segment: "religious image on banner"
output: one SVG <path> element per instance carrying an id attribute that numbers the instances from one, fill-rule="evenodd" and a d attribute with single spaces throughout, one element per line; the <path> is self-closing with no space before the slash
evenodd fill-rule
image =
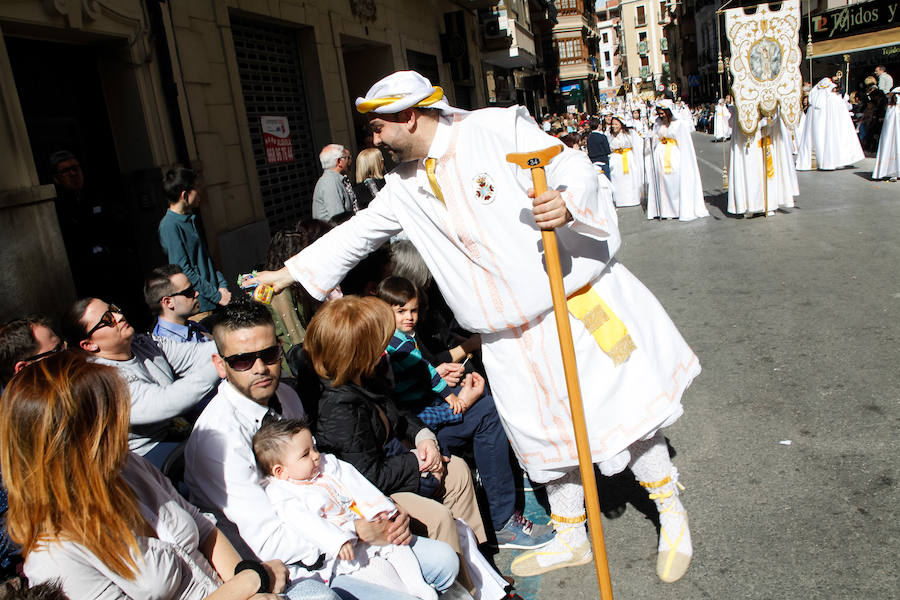
<path id="1" fill-rule="evenodd" d="M 799 122 L 802 111 L 801 101 L 802 79 L 800 71 L 801 53 L 798 43 L 801 14 L 799 0 L 785 0 L 778 11 L 772 10 L 766 3 L 758 4 L 753 14 L 746 14 L 744 7 L 725 10 L 726 35 L 731 47 L 730 69 L 733 77 L 732 89 L 739 127 L 750 136 L 756 131 L 760 115 L 771 116 L 779 105 L 781 117 L 789 127 L 794 128 Z"/>

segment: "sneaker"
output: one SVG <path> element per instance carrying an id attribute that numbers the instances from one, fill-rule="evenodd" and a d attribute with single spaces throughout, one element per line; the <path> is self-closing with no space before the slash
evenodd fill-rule
<path id="1" fill-rule="evenodd" d="M 521 513 L 517 511 L 510 518 L 501 530 L 495 532 L 498 548 L 531 549 L 539 548 L 550 542 L 555 535 L 555 531 L 551 525 L 538 525 L 523 517 Z"/>

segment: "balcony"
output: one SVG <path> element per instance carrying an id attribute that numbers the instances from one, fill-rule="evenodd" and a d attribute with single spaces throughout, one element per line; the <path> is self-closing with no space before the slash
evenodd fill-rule
<path id="1" fill-rule="evenodd" d="M 526 29 L 516 20 L 504 18 L 496 22 L 490 21 L 482 24 L 481 34 L 483 54 L 482 58 L 487 63 L 509 69 L 528 66 L 532 66 L 536 63 L 534 37 L 532 33 Z"/>
<path id="2" fill-rule="evenodd" d="M 669 76 L 670 74 L 670 66 L 668 62 L 664 62 L 663 64 L 662 62 L 662 72 L 664 76 Z"/>
<path id="3" fill-rule="evenodd" d="M 650 66 L 641 66 L 640 69 L 640 76 L 643 80 L 648 81 L 649 81 L 651 77 L 651 73 Z"/>
<path id="4" fill-rule="evenodd" d="M 669 49 L 668 46 L 668 42 L 667 38 L 663 37 L 660 41 L 660 48 L 661 52 L 666 53 L 667 53 Z"/>
<path id="5" fill-rule="evenodd" d="M 637 51 L 640 56 L 647 56 L 649 50 L 647 41 L 639 41 L 637 47 Z"/>

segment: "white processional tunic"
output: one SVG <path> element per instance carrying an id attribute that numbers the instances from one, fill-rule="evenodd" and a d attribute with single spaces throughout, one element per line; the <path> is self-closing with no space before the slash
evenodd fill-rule
<path id="1" fill-rule="evenodd" d="M 526 190 L 533 186 L 530 173 L 504 160 L 507 153 L 539 150 L 560 143 L 542 131 L 522 107 L 484 109 L 442 118 L 428 155 L 437 159 L 436 178 L 445 201 L 438 200 L 429 183 L 423 160 L 405 162 L 386 176 L 386 185 L 368 207 L 285 263 L 293 277 L 321 299 L 357 262 L 398 232 L 404 231 L 421 254 L 460 325 L 482 335 L 483 357 L 498 411 L 515 452 L 534 482 L 550 481 L 577 464 L 577 452 L 541 240 Z M 629 445 L 677 419 L 682 412 L 681 394 L 700 371 L 699 362 L 655 297 L 627 269 L 612 258 L 621 242 L 610 203 L 600 201 L 595 170 L 583 153 L 565 148 L 546 168 L 549 187 L 560 190 L 575 221 L 557 231 L 566 292 L 570 297 L 570 316 L 593 459 L 607 473 L 627 466 Z M 571 314 L 573 303 L 578 303 L 579 319 Z"/>
<path id="2" fill-rule="evenodd" d="M 877 155 L 871 179 L 882 179 L 896 177 L 900 177 L 900 105 L 896 104 L 887 107 L 880 137 Z"/>
<path id="3" fill-rule="evenodd" d="M 846 101 L 833 91 L 835 84 L 826 78 L 818 83 L 809 93 L 809 106 L 806 113 L 807 117 L 800 140 L 796 160 L 796 170 L 812 170 L 812 152 L 815 151 L 818 170 L 832 170 L 853 164 L 865 158 Z"/>
<path id="4" fill-rule="evenodd" d="M 653 129 L 651 166 L 648 175 L 648 204 L 647 217 L 677 218 L 686 221 L 709 216 L 704 200 L 702 184 L 691 135 L 685 122 L 677 119 L 672 121 L 668 126 L 664 125 L 662 119 L 657 119 Z"/>
<path id="5" fill-rule="evenodd" d="M 643 143 L 635 145 L 635 137 L 630 130 L 623 130 L 617 135 L 607 134 L 611 151 L 610 157 L 611 181 L 614 201 L 616 207 L 634 206 L 640 205 L 643 182 Z"/>
<path id="6" fill-rule="evenodd" d="M 730 151 L 729 182 L 727 211 L 733 214 L 762 213 L 780 208 L 794 206 L 794 197 L 799 194 L 796 172 L 792 155 L 790 131 L 777 113 L 770 119 L 761 119 L 755 133 L 748 137 L 736 123 L 736 110 L 732 122 L 734 126 Z M 764 159 L 764 148 L 767 155 Z"/>
<path id="7" fill-rule="evenodd" d="M 732 135 L 731 119 L 730 121 L 731 114 L 727 105 L 723 103 L 720 103 L 715 106 L 714 113 L 714 139 L 722 140 L 727 138 Z"/>

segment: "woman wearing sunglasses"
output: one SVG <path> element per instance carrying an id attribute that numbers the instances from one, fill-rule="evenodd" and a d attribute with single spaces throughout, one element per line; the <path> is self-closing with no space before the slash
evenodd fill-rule
<path id="1" fill-rule="evenodd" d="M 0 463 L 9 495 L 9 533 L 22 547 L 26 574 L 32 585 L 59 578 L 65 593 L 71 598 L 262 599 L 264 594 L 282 592 L 287 571 L 280 561 L 260 563 L 241 562 L 237 552 L 215 526 L 177 493 L 167 480 L 144 459 L 127 451 L 130 403 L 128 388 L 115 369 L 91 362 L 76 352 L 62 352 L 21 369 L 4 392 L 0 418 Z"/>
<path id="2" fill-rule="evenodd" d="M 61 329 L 70 347 L 88 353 L 93 361 L 117 368 L 127 382 L 131 397 L 131 430 L 129 436 L 129 448 L 160 467 L 167 456 L 184 438 L 189 431 L 181 431 L 172 423 L 172 419 L 200 408 L 198 404 L 220 381 L 211 359 L 215 349 L 214 344 L 199 344 L 136 333 L 120 310 L 115 305 L 96 298 L 86 298 L 76 302 L 64 317 Z"/>

